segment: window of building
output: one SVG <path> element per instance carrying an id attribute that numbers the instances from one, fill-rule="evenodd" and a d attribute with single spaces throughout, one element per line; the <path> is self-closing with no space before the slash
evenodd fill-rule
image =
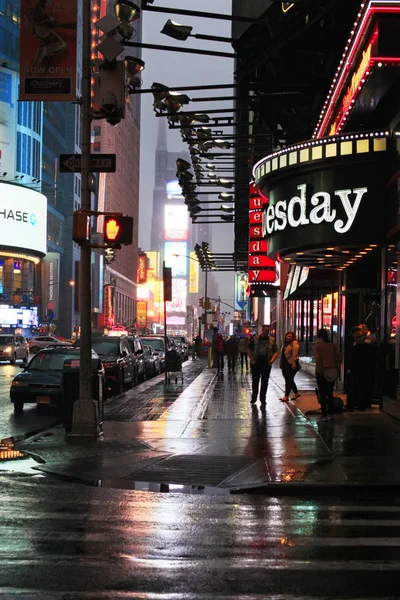
<path id="1" fill-rule="evenodd" d="M 14 260 L 14 290 L 21 290 L 22 288 L 22 262 L 17 260 Z"/>

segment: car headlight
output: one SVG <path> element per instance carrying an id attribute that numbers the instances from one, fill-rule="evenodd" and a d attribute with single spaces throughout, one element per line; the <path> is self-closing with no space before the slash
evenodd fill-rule
<path id="1" fill-rule="evenodd" d="M 6 347 L 8 348 L 5 348 L 3 352 L 6 353 L 10 353 L 12 352 L 12 348 L 10 347 Z"/>
<path id="2" fill-rule="evenodd" d="M 29 382 L 25 381 L 21 381 L 16 380 L 12 381 L 12 387 L 27 387 L 29 386 Z"/>

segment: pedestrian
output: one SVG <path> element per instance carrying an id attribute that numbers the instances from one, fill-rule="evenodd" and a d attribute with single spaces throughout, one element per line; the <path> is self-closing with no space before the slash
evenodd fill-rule
<path id="1" fill-rule="evenodd" d="M 245 363 L 246 371 L 248 371 L 248 353 L 249 339 L 247 336 L 241 338 L 238 345 L 238 350 L 240 354 L 240 358 L 241 370 L 243 373 L 243 366 Z"/>
<path id="2" fill-rule="evenodd" d="M 262 405 L 266 403 L 266 397 L 271 368 L 278 355 L 278 349 L 274 339 L 270 334 L 269 325 L 263 325 L 261 334 L 255 336 L 250 340 L 248 348 L 248 355 L 250 359 L 252 378 L 252 392 L 251 403 L 256 404 L 258 395 L 260 380 L 261 378 L 260 400 Z"/>
<path id="3" fill-rule="evenodd" d="M 356 343 L 360 344 L 364 344 L 363 352 L 364 374 L 362 384 L 361 383 L 362 396 L 360 405 L 363 409 L 371 407 L 376 375 L 378 358 L 378 348 L 376 336 L 370 332 L 368 326 L 365 324 L 358 325 L 360 332 L 360 336 Z"/>
<path id="4" fill-rule="evenodd" d="M 346 348 L 346 360 L 348 367 L 346 374 L 346 387 L 347 397 L 346 406 L 344 410 L 348 412 L 354 412 L 357 398 L 355 387 L 354 371 L 357 361 L 358 350 L 356 347 L 361 335 L 361 331 L 359 326 L 353 326 L 349 338 L 349 342 Z"/>
<path id="5" fill-rule="evenodd" d="M 285 394 L 280 400 L 284 402 L 288 401 L 291 390 L 294 392 L 294 400 L 300 397 L 294 378 L 296 374 L 300 369 L 299 358 L 299 344 L 293 331 L 288 331 L 285 336 L 281 352 L 280 366 L 285 382 Z"/>
<path id="6" fill-rule="evenodd" d="M 238 351 L 238 342 L 236 334 L 233 334 L 225 343 L 225 354 L 227 355 L 228 367 L 228 371 L 234 371 L 236 367 L 236 363 Z"/>
<path id="7" fill-rule="evenodd" d="M 320 329 L 317 333 L 317 340 L 314 347 L 314 352 L 316 367 L 316 375 L 322 412 L 322 421 L 332 417 L 334 412 L 334 406 L 333 391 L 335 382 L 339 375 L 341 362 L 341 355 L 335 344 L 329 340 L 328 332 L 324 329 Z"/>
<path id="8" fill-rule="evenodd" d="M 215 336 L 214 339 L 214 343 L 213 345 L 216 357 L 217 367 L 217 369 L 218 373 L 222 372 L 224 368 L 224 339 L 222 335 L 218 332 Z"/>
<path id="9" fill-rule="evenodd" d="M 376 348 L 376 338 L 369 331 L 366 325 L 360 325 L 352 329 L 353 339 L 353 344 L 351 349 L 350 366 L 348 373 L 351 385 L 350 392 L 350 407 L 348 400 L 347 409 L 351 412 L 355 409 L 362 411 L 371 406 L 371 401 L 373 389 L 377 355 Z"/>
<path id="10" fill-rule="evenodd" d="M 200 335 L 197 335 L 194 341 L 194 359 L 199 358 L 200 358 L 201 351 L 202 339 Z"/>

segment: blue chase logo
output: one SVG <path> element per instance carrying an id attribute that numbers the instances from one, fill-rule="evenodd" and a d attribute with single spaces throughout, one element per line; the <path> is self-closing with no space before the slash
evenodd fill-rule
<path id="1" fill-rule="evenodd" d="M 35 213 L 31 213 L 30 216 L 30 222 L 33 227 L 36 224 L 37 220 Z"/>

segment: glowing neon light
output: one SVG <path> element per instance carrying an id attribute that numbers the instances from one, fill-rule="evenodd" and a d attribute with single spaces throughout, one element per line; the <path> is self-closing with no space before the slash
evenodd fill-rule
<path id="1" fill-rule="evenodd" d="M 120 228 L 120 227 L 115 219 L 112 219 L 106 222 L 106 239 L 109 240 L 113 241 L 117 239 Z"/>
<path id="2" fill-rule="evenodd" d="M 391 1 L 385 0 L 371 0 L 365 8 L 365 13 L 360 12 L 350 36 L 332 84 L 331 89 L 325 102 L 313 137 L 323 137 L 324 133 L 341 91 L 342 87 L 350 69 L 355 55 L 359 49 L 359 45 L 364 34 L 371 20 L 375 13 L 382 14 L 400 14 L 400 0 Z M 379 57 L 379 62 L 385 61 L 396 63 L 399 57 L 387 58 Z M 361 8 L 365 7 L 362 3 Z M 325 115 L 322 114 L 326 110 Z"/>
<path id="3" fill-rule="evenodd" d="M 291 8 L 295 6 L 295 4 L 293 3 L 286 2 L 282 2 L 282 9 L 283 13 L 287 13 Z"/>

